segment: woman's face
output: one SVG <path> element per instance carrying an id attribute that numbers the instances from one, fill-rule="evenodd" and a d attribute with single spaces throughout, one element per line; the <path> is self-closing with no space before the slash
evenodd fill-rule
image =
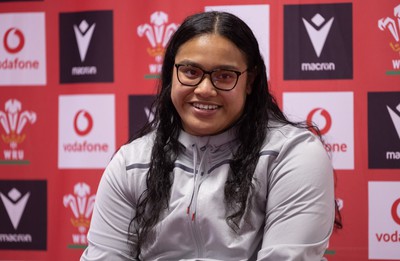
<path id="1" fill-rule="evenodd" d="M 229 91 L 222 91 L 215 88 L 210 80 L 210 75 L 205 75 L 203 80 L 197 85 L 193 87 L 182 85 L 177 78 L 177 70 L 175 66 L 172 81 L 171 99 L 181 119 L 185 131 L 191 134 L 199 136 L 212 135 L 222 132 L 233 124 L 242 115 L 247 94 L 251 93 L 251 87 L 248 80 L 248 73 L 246 72 L 240 75 L 235 88 Z M 247 69 L 245 55 L 228 39 L 216 34 L 205 34 L 196 37 L 183 44 L 179 49 L 175 58 L 175 64 L 193 65 L 207 71 L 211 71 L 217 69 L 228 69 L 242 72 Z"/>

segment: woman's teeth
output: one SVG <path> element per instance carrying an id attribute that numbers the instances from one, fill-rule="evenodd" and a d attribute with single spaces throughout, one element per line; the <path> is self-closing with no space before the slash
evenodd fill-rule
<path id="1" fill-rule="evenodd" d="M 211 105 L 201 104 L 195 103 L 192 105 L 196 108 L 204 110 L 214 110 L 218 108 L 218 106 L 216 105 Z"/>

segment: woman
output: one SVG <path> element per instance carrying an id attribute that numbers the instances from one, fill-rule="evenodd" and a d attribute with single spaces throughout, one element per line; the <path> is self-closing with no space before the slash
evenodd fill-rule
<path id="1" fill-rule="evenodd" d="M 89 245 L 80 260 L 321 260 L 333 228 L 335 212 L 333 176 L 331 163 L 321 142 L 305 125 L 292 123 L 283 114 L 268 89 L 266 70 L 257 42 L 250 28 L 241 20 L 232 14 L 221 12 L 205 12 L 188 17 L 172 37 L 165 53 L 161 78 L 161 87 L 155 104 L 156 114 L 154 121 L 147 125 L 137 137 L 118 151 L 105 171 L 100 183 L 88 237 Z"/>

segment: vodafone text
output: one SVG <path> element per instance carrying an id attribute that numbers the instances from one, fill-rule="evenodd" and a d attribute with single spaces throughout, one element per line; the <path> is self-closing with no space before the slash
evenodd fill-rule
<path id="1" fill-rule="evenodd" d="M 76 141 L 73 143 L 69 143 L 63 144 L 64 151 L 67 152 L 108 152 L 109 148 L 108 144 L 104 143 L 90 143 L 86 141 L 80 142 Z"/>
<path id="2" fill-rule="evenodd" d="M 343 143 L 342 144 L 336 143 L 325 143 L 325 149 L 329 152 L 346 152 L 347 150 L 347 144 Z"/>
<path id="3" fill-rule="evenodd" d="M 39 61 L 35 60 L 20 60 L 17 58 L 13 59 L 7 59 L 0 61 L 0 69 L 4 70 L 9 69 L 9 70 L 20 69 L 35 69 L 35 70 L 39 69 Z"/>
<path id="4" fill-rule="evenodd" d="M 393 234 L 385 233 L 376 233 L 376 237 L 379 243 L 380 242 L 400 242 L 400 234 L 397 230 L 392 233 Z"/>

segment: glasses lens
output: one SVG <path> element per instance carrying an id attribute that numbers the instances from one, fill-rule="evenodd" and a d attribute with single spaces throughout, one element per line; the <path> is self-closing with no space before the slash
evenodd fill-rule
<path id="1" fill-rule="evenodd" d="M 236 72 L 227 70 L 216 70 L 218 71 L 214 71 L 211 76 L 214 84 L 217 88 L 224 89 L 232 89 L 235 85 L 237 81 L 238 75 L 237 76 Z"/>
<path id="2" fill-rule="evenodd" d="M 204 78 L 204 74 L 210 74 L 211 80 L 215 88 L 222 90 L 226 90 L 228 91 L 234 88 L 238 80 L 238 76 L 242 73 L 231 70 L 221 69 L 214 70 L 210 72 L 205 71 L 198 67 L 190 65 L 183 65 L 179 64 L 176 65 L 177 69 L 177 73 L 178 79 L 181 84 L 189 86 L 195 86 L 199 84 L 202 80 Z"/>
<path id="3" fill-rule="evenodd" d="M 178 77 L 180 81 L 182 84 L 191 85 L 197 85 L 202 78 L 203 76 L 203 71 L 199 68 L 188 65 L 182 65 L 178 67 Z"/>

